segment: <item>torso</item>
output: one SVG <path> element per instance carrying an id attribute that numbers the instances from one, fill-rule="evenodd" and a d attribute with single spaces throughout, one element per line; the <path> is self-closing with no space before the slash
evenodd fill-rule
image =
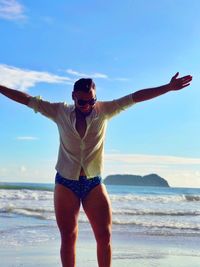
<path id="1" fill-rule="evenodd" d="M 76 129 L 80 136 L 80 138 L 83 138 L 85 134 L 87 126 L 86 119 L 85 117 L 80 115 L 80 114 L 76 112 L 76 126 L 75 124 Z M 81 168 L 80 175 L 81 176 L 86 176 L 85 172 L 84 172 L 83 168 Z"/>
<path id="2" fill-rule="evenodd" d="M 86 131 L 87 125 L 85 117 L 81 116 L 80 116 L 76 114 L 76 129 L 82 139 L 84 136 Z"/>

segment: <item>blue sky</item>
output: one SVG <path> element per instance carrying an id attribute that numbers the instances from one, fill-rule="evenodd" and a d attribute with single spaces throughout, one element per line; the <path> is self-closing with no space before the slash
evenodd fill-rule
<path id="1" fill-rule="evenodd" d="M 95 80 L 97 87 L 97 96 L 99 100 L 110 100 L 131 93 L 140 89 L 154 87 L 168 83 L 173 75 L 179 70 L 181 76 L 189 74 L 193 76 L 193 81 L 190 87 L 178 92 L 171 92 L 158 98 L 135 105 L 110 121 L 107 132 L 105 147 L 105 169 L 102 177 L 115 173 L 128 173 L 144 175 L 151 173 L 156 173 L 167 179 L 171 186 L 200 187 L 200 107 L 199 103 L 200 95 L 199 87 L 200 83 L 199 73 L 200 61 L 200 36 L 199 32 L 200 24 L 200 4 L 198 0 L 187 1 L 183 0 L 157 0 L 91 1 L 87 0 L 83 1 L 30 1 L 0 0 L 0 30 L 1 34 L 0 51 L 0 84 L 24 91 L 34 96 L 40 95 L 45 99 L 51 101 L 65 101 L 72 104 L 71 93 L 74 81 L 82 77 L 91 77 Z M 37 182 L 53 182 L 55 173 L 54 167 L 56 162 L 59 143 L 57 129 L 54 123 L 29 109 L 0 95 L 0 181 Z"/>

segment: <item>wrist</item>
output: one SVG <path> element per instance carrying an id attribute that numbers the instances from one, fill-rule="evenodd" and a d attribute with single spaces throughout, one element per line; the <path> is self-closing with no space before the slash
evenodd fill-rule
<path id="1" fill-rule="evenodd" d="M 166 92 L 173 91 L 173 88 L 171 83 L 167 83 L 169 84 L 166 84 Z"/>

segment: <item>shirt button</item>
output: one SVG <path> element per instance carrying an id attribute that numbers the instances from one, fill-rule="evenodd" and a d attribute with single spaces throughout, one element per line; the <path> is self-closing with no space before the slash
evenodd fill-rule
<path id="1" fill-rule="evenodd" d="M 80 145 L 81 150 L 82 149 L 84 148 L 84 144 L 82 142 Z"/>

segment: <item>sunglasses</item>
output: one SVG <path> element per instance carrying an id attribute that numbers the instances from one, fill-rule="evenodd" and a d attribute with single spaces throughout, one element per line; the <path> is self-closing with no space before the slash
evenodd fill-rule
<path id="1" fill-rule="evenodd" d="M 79 106 L 85 106 L 86 104 L 90 104 L 88 105 L 92 106 L 96 103 L 97 99 L 95 98 L 89 100 L 85 100 L 77 99 L 76 97 L 77 102 Z"/>

